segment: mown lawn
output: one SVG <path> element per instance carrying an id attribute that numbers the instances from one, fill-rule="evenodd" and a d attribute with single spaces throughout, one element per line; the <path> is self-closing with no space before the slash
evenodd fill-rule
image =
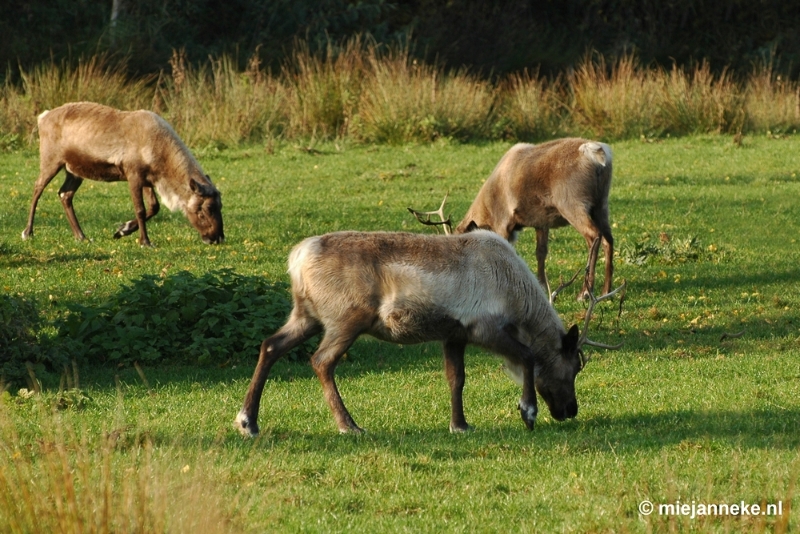
<path id="1" fill-rule="evenodd" d="M 725 136 L 616 142 L 611 208 L 616 244 L 616 279 L 629 281 L 622 316 L 605 304 L 592 321 L 592 339 L 625 345 L 618 351 L 590 350 L 592 359 L 577 381 L 580 412 L 576 420 L 558 424 L 544 411 L 533 433 L 526 430 L 516 410 L 519 388 L 506 378 L 497 359 L 474 348 L 468 352 L 465 412 L 475 431 L 461 436 L 448 433 L 449 397 L 438 345 L 394 346 L 367 339 L 358 341 L 337 370 L 338 384 L 354 419 L 369 432 L 363 436 L 339 436 L 310 365 L 304 362 L 279 361 L 266 385 L 260 417 L 261 437 L 246 441 L 231 427 L 257 358 L 188 366 L 80 367 L 79 389 L 59 394 L 58 379 L 45 377 L 46 393 L 27 398 L 12 387 L 0 403 L 0 479 L 13 497 L 0 501 L 0 522 L 19 532 L 70 525 L 117 525 L 115 531 L 340 531 L 507 532 L 790 531 L 798 525 L 797 475 L 800 471 L 800 255 L 796 241 L 800 230 L 800 138 L 745 137 L 741 147 Z M 226 244 L 206 247 L 182 214 L 163 212 L 147 226 L 154 249 L 141 249 L 132 237 L 112 240 L 115 227 L 132 216 L 127 186 L 86 183 L 76 197 L 76 212 L 90 242 L 75 243 L 55 194 L 63 179 L 57 176 L 40 201 L 34 240 L 20 240 L 39 163 L 36 152 L 0 154 L 0 290 L 35 300 L 50 318 L 63 314 L 68 303 L 97 304 L 140 276 L 223 269 L 285 281 L 286 254 L 303 237 L 341 229 L 424 231 L 404 208 L 434 209 L 448 191 L 454 220 L 460 217 L 509 144 L 369 146 L 330 143 L 312 147 L 288 144 L 196 154 L 223 194 Z M 584 241 L 573 229 L 552 231 L 548 277 L 569 276 L 586 261 Z M 781 504 L 782 514 L 697 517 L 659 515 L 658 504 Z M 577 286 L 562 293 L 556 305 L 566 324 L 579 321 L 585 305 L 574 301 Z M 516 249 L 532 266 L 535 262 L 533 231 L 522 233 Z M 657 507 L 651 515 L 641 515 L 637 506 L 646 499 Z M 70 501 L 95 511 L 70 513 Z"/>

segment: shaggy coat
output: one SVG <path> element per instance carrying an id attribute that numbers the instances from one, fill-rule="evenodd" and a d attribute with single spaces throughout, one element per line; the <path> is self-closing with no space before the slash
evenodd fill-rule
<path id="1" fill-rule="evenodd" d="M 537 277 L 549 293 L 544 261 L 548 252 L 549 229 L 572 225 L 585 239 L 589 248 L 589 270 L 578 298 L 585 298 L 593 288 L 597 255 L 591 248 L 597 237 L 602 238 L 605 260 L 604 295 L 611 290 L 613 270 L 613 239 L 609 222 L 608 199 L 612 175 L 612 152 L 607 144 L 576 138 L 566 138 L 535 145 L 523 143 L 514 145 L 501 159 L 478 193 L 466 215 L 456 228 L 455 233 L 463 233 L 479 228 L 492 230 L 513 243 L 518 232 L 526 227 L 536 228 Z"/>
<path id="2" fill-rule="evenodd" d="M 560 420 L 577 415 L 574 380 L 581 367 L 577 326 L 567 332 L 532 272 L 507 241 L 492 232 L 479 231 L 457 236 L 442 236 L 401 233 L 339 232 L 308 238 L 295 247 L 288 258 L 294 306 L 287 324 L 262 344 L 260 358 L 236 424 L 245 435 L 258 434 L 257 418 L 261 394 L 272 364 L 286 352 L 317 333 L 325 332 L 319 348 L 311 360 L 340 431 L 360 431 L 344 406 L 333 379 L 334 366 L 359 335 L 368 334 L 385 341 L 407 344 L 435 341 L 443 342 L 446 374 L 451 388 L 451 431 L 467 430 L 461 396 L 464 383 L 464 350 L 467 344 L 479 345 L 503 357 L 524 388 L 519 405 L 525 424 L 532 429 L 537 412 L 535 387 L 544 398 L 554 418 Z"/>
<path id="3" fill-rule="evenodd" d="M 155 113 L 143 110 L 127 112 L 88 102 L 68 103 L 38 116 L 40 143 L 40 173 L 35 185 L 27 226 L 22 234 L 23 240 L 33 236 L 34 215 L 39 198 L 47 185 L 63 167 L 67 178 L 58 193 L 74 235 L 79 240 L 86 239 L 73 210 L 72 198 L 84 179 L 108 182 L 128 181 L 136 218 L 121 225 L 113 237 L 118 238 L 140 230 L 139 243 L 144 246 L 151 245 L 144 224 L 160 210 L 153 188 L 169 210 L 181 210 L 207 243 L 221 243 L 224 239 L 220 194 L 194 157 L 169 124 Z M 147 197 L 149 210 L 145 210 L 143 195 Z"/>

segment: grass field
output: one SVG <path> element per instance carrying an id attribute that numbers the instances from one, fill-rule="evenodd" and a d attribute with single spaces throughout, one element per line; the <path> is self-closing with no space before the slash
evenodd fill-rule
<path id="1" fill-rule="evenodd" d="M 793 531 L 798 528 L 797 474 L 800 470 L 800 203 L 800 137 L 745 136 L 740 147 L 726 135 L 615 143 L 614 178 L 610 203 L 617 249 L 616 277 L 629 283 L 622 317 L 606 304 L 592 322 L 593 340 L 626 343 L 619 351 L 590 350 L 592 359 L 577 381 L 578 419 L 558 424 L 544 411 L 534 432 L 527 432 L 515 408 L 520 391 L 503 373 L 499 360 L 474 348 L 468 351 L 464 412 L 476 431 L 461 436 L 448 433 L 449 397 L 438 345 L 396 346 L 360 339 L 336 371 L 342 396 L 365 436 L 339 436 L 311 367 L 304 362 L 279 361 L 266 385 L 260 417 L 261 437 L 245 441 L 232 427 L 257 358 L 206 367 L 80 368 L 64 381 L 75 388 L 59 392 L 57 381 L 38 396 L 8 391 L 0 404 L 0 531 L 106 532 L 422 531 L 511 532 Z M 462 145 L 443 143 L 392 147 L 327 143 L 314 146 L 285 143 L 196 154 L 223 194 L 226 244 L 206 247 L 182 214 L 163 212 L 147 226 L 154 249 L 141 249 L 132 237 L 112 240 L 114 229 L 133 214 L 125 184 L 85 184 L 76 197 L 76 211 L 89 242 L 74 242 L 56 193 L 62 178 L 55 179 L 40 202 L 34 240 L 20 240 L 39 163 L 36 152 L 0 153 L 0 290 L 36 301 L 51 318 L 62 313 L 68 303 L 98 304 L 141 275 L 230 268 L 244 274 L 286 281 L 285 260 L 292 246 L 306 236 L 342 229 L 423 231 L 404 208 L 434 209 L 449 191 L 449 210 L 458 219 L 509 144 Z M 586 248 L 576 231 L 566 227 L 551 233 L 548 277 L 569 276 L 585 262 Z M 695 517 L 659 514 L 659 504 L 780 504 L 781 515 L 748 514 Z M 567 325 L 579 321 L 585 306 L 573 300 L 578 286 L 561 295 L 556 306 Z M 516 248 L 529 264 L 535 263 L 533 231 L 525 231 Z M 645 499 L 656 506 L 649 516 L 638 511 Z M 741 337 L 721 340 L 722 334 L 743 332 Z"/>

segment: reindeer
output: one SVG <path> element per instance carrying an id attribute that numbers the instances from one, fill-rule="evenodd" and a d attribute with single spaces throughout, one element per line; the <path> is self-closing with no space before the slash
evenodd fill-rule
<path id="1" fill-rule="evenodd" d="M 234 421 L 237 429 L 248 437 L 259 434 L 257 419 L 264 386 L 272 365 L 288 351 L 320 332 L 325 333 L 311 361 L 340 432 L 362 432 L 344 405 L 333 377 L 337 362 L 360 335 L 369 334 L 381 340 L 403 344 L 442 341 L 445 372 L 451 391 L 451 433 L 469 430 L 463 411 L 462 394 L 465 381 L 464 353 L 466 345 L 474 344 L 502 356 L 523 388 L 518 407 L 525 425 L 532 430 L 538 413 L 536 389 L 543 398 L 553 418 L 559 421 L 577 416 L 578 405 L 575 394 L 575 378 L 586 362 L 581 347 L 585 344 L 617 349 L 587 339 L 586 333 L 594 304 L 602 299 L 593 300 L 586 314 L 583 335 L 576 324 L 567 331 L 525 262 L 515 252 L 511 245 L 495 233 L 481 230 L 457 236 L 386 233 L 338 232 L 305 239 L 291 250 L 288 263 L 294 305 L 287 323 L 261 345 L 259 359 L 241 409 Z"/>
<path id="2" fill-rule="evenodd" d="M 522 143 L 514 145 L 501 159 L 478 193 L 467 213 L 455 230 L 456 235 L 480 228 L 492 230 L 513 243 L 521 229 L 532 226 L 536 231 L 537 278 L 549 294 L 550 288 L 545 272 L 545 262 L 548 252 L 549 229 L 572 225 L 585 239 L 590 252 L 589 267 L 578 300 L 586 298 L 593 291 L 597 253 L 592 255 L 592 244 L 599 236 L 602 240 L 605 259 L 605 273 L 603 293 L 608 293 L 612 286 L 613 264 L 613 239 L 609 222 L 608 199 L 612 175 L 612 152 L 607 144 L 576 138 L 567 138 L 536 145 Z M 424 224 L 444 225 L 446 234 L 450 232 L 450 220 L 444 218 L 444 201 L 438 211 L 420 212 L 408 208 Z M 430 215 L 440 215 L 441 221 L 430 221 Z"/>
<path id="3" fill-rule="evenodd" d="M 38 116 L 40 140 L 40 174 L 35 183 L 33 197 L 26 228 L 22 233 L 22 240 L 33 236 L 34 217 L 38 201 L 45 188 L 63 167 L 67 176 L 58 194 L 75 238 L 79 240 L 86 239 L 73 210 L 73 197 L 85 178 L 107 182 L 127 181 L 134 206 L 135 219 L 122 224 L 114 235 L 115 240 L 139 230 L 139 245 L 151 246 L 144 224 L 161 209 L 153 189 L 158 192 L 163 203 L 171 210 L 180 209 L 199 232 L 205 244 L 217 244 L 224 241 L 221 195 L 186 146 L 167 122 L 155 113 L 145 110 L 126 112 L 90 102 L 68 103 Z M 143 195 L 147 198 L 149 210 L 145 210 Z"/>

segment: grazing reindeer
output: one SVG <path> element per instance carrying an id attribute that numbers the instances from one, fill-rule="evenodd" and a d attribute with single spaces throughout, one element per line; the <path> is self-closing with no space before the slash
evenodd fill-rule
<path id="1" fill-rule="evenodd" d="M 318 349 L 310 359 L 340 432 L 361 432 L 344 405 L 334 379 L 334 369 L 344 353 L 361 334 L 369 334 L 381 340 L 405 344 L 438 341 L 443 342 L 445 371 L 451 390 L 451 432 L 460 432 L 469 429 L 463 413 L 462 393 L 465 379 L 464 354 L 467 343 L 481 346 L 505 358 L 508 368 L 517 375 L 523 388 L 519 408 L 523 421 L 532 430 L 538 413 L 536 389 L 557 421 L 577 416 L 578 406 L 575 394 L 575 377 L 585 364 L 581 347 L 584 343 L 613 348 L 586 340 L 586 326 L 582 337 L 576 324 L 567 331 L 528 267 L 507 241 L 492 232 L 478 231 L 453 237 L 404 233 L 384 233 L 338 232 L 305 239 L 293 249 L 288 259 L 294 307 L 285 326 L 261 344 L 259 360 L 234 426 L 250 437 L 258 434 L 257 416 L 264 385 L 273 364 L 288 351 L 318 333 L 325 332 Z M 586 315 L 587 326 L 595 300 Z"/>
<path id="2" fill-rule="evenodd" d="M 189 150 L 167 122 L 155 113 L 145 110 L 125 112 L 94 103 L 81 102 L 66 104 L 38 116 L 40 143 L 40 174 L 36 181 L 27 225 L 21 236 L 25 240 L 33 235 L 34 217 L 38 201 L 45 188 L 63 167 L 67 176 L 58 193 L 75 238 L 82 241 L 86 238 L 74 213 L 72 199 L 85 178 L 107 182 L 128 181 L 136 218 L 121 225 L 113 237 L 119 238 L 139 230 L 139 243 L 143 246 L 151 246 L 144 223 L 158 213 L 160 207 L 153 190 L 158 192 L 164 204 L 171 210 L 181 209 L 207 245 L 221 243 L 224 239 L 220 194 Z M 143 195 L 147 197 L 149 210 L 145 210 Z"/>
<path id="3" fill-rule="evenodd" d="M 597 253 L 591 253 L 593 243 L 599 236 L 602 240 L 605 259 L 605 273 L 603 293 L 608 293 L 612 287 L 613 264 L 613 239 L 609 222 L 608 199 L 612 175 L 612 152 L 607 144 L 576 138 L 565 138 L 537 145 L 520 143 L 512 147 L 501 159 L 480 190 L 464 218 L 456 228 L 455 233 L 460 234 L 479 228 L 492 230 L 511 242 L 515 241 L 518 232 L 526 227 L 536 228 L 537 277 L 545 289 L 550 292 L 545 270 L 545 262 L 548 251 L 549 229 L 571 224 L 585 239 L 590 251 L 589 266 L 579 298 L 583 299 L 593 291 Z M 417 212 L 409 208 L 423 224 L 444 224 L 446 233 L 450 225 L 449 219 L 444 220 L 444 203 L 436 212 Z M 442 218 L 441 222 L 430 222 L 430 216 L 436 214 Z"/>

